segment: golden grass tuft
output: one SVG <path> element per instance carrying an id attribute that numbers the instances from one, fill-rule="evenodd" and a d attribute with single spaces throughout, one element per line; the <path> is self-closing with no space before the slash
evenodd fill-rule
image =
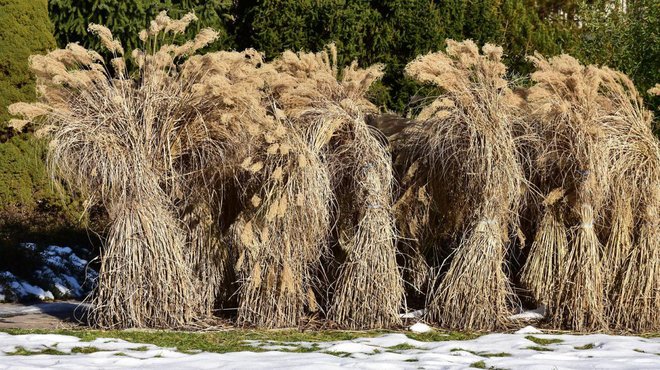
<path id="1" fill-rule="evenodd" d="M 548 263 L 558 263 L 551 269 L 564 271 L 555 287 L 558 293 L 555 305 L 549 307 L 554 324 L 577 330 L 598 330 L 607 328 L 606 312 L 605 271 L 602 259 L 603 247 L 597 235 L 597 229 L 602 219 L 603 208 L 610 191 L 609 145 L 601 119 L 599 88 L 601 79 L 598 68 L 591 66 L 584 67 L 575 59 L 565 54 L 548 60 L 537 54 L 529 59 L 536 65 L 536 71 L 530 76 L 535 84 L 529 90 L 527 97 L 530 118 L 536 126 L 542 141 L 544 143 L 536 162 L 540 174 L 541 188 L 546 191 L 558 187 L 564 188 L 568 201 L 564 220 L 569 230 L 569 245 L 563 261 L 549 259 Z M 560 239 L 552 242 L 555 251 L 564 242 Z M 547 234 L 552 232 L 541 227 L 536 233 Z M 540 285 L 541 281 L 527 282 L 531 285 Z"/>
<path id="2" fill-rule="evenodd" d="M 449 255 L 449 267 L 439 279 L 439 284 L 428 298 L 427 319 L 447 327 L 474 330 L 488 330 L 503 326 L 514 299 L 506 268 L 506 254 L 510 244 L 509 235 L 517 229 L 517 213 L 522 197 L 525 179 L 514 136 L 516 126 L 524 123 L 518 119 L 517 107 L 510 103 L 512 92 L 503 76 L 507 70 L 501 62 L 502 48 L 487 44 L 480 50 L 472 41 L 456 42 L 448 39 L 446 52 L 433 53 L 419 57 L 406 67 L 406 74 L 422 82 L 432 84 L 442 89 L 443 93 L 420 112 L 416 122 L 412 123 L 392 138 L 395 153 L 402 158 L 409 167 L 418 166 L 417 189 L 427 186 L 433 208 L 442 218 L 442 229 L 433 231 L 445 235 L 456 248 L 452 251 L 443 251 L 443 244 L 433 246 L 436 255 Z M 431 261 L 436 269 L 441 269 L 446 260 Z"/>
<path id="3" fill-rule="evenodd" d="M 636 331 L 657 331 L 660 327 L 660 319 L 657 314 L 660 307 L 660 143 L 652 132 L 653 116 L 645 107 L 631 80 L 622 73 L 606 68 L 601 68 L 601 88 L 603 117 L 610 143 L 613 184 L 612 219 L 608 242 L 611 241 L 606 260 L 613 276 L 610 286 L 610 319 L 615 328 Z"/>
<path id="4" fill-rule="evenodd" d="M 89 318 L 92 325 L 103 328 L 186 328 L 197 323 L 203 316 L 202 298 L 195 278 L 186 259 L 184 232 L 178 226 L 177 219 L 173 217 L 172 210 L 163 207 L 167 202 L 161 198 L 166 197 L 162 193 L 159 200 L 153 193 L 163 192 L 156 188 L 139 198 L 131 200 L 126 204 L 114 204 L 109 210 L 113 221 L 110 227 L 101 256 L 101 270 Z"/>
<path id="5" fill-rule="evenodd" d="M 525 287 L 529 289 L 537 302 L 549 308 L 557 307 L 560 303 L 557 292 L 562 283 L 561 278 L 566 275 L 564 263 L 568 252 L 568 230 L 565 225 L 564 214 L 566 206 L 563 189 L 557 188 L 549 193 L 543 203 L 543 209 L 537 232 L 530 248 L 528 259 L 523 267 L 521 280 Z"/>
<path id="6" fill-rule="evenodd" d="M 135 51 L 142 59 L 139 70 L 130 76 L 124 69 L 127 64 L 117 60 L 123 53 L 121 45 L 104 26 L 91 25 L 89 29 L 101 37 L 103 44 L 116 56 L 112 63 L 114 71 L 108 70 L 98 54 L 73 44 L 44 56 L 32 56 L 31 68 L 37 77 L 37 86 L 42 104 L 47 106 L 45 119 L 39 122 L 38 133 L 50 137 L 48 164 L 52 173 L 89 198 L 90 203 L 99 203 L 108 210 L 111 222 L 102 256 L 98 288 L 93 299 L 93 323 L 102 327 L 184 327 L 195 323 L 209 314 L 209 299 L 201 294 L 199 280 L 190 260 L 186 258 L 187 243 L 190 239 L 179 217 L 179 199 L 199 177 L 195 175 L 205 170 L 209 158 L 220 159 L 226 154 L 230 129 L 222 125 L 209 126 L 218 117 L 212 95 L 199 95 L 200 86 L 208 86 L 198 75 L 185 74 L 189 61 L 172 54 L 173 45 L 160 45 L 155 35 L 144 42 L 148 52 Z"/>
<path id="7" fill-rule="evenodd" d="M 332 197 L 329 177 L 325 167 L 319 161 L 318 155 L 310 150 L 289 128 L 286 137 L 279 138 L 279 143 L 288 147 L 286 154 L 266 155 L 262 175 L 253 179 L 255 195 L 260 199 L 242 213 L 232 227 L 238 257 L 236 268 L 240 283 L 238 320 L 240 324 L 249 324 L 264 327 L 292 327 L 300 325 L 307 314 L 317 310 L 316 298 L 312 292 L 320 287 L 315 275 L 323 256 L 327 254 L 327 237 L 330 227 L 329 207 Z M 272 176 L 281 170 L 282 175 Z"/>
<path id="8" fill-rule="evenodd" d="M 392 178 L 391 160 L 385 147 L 365 121 L 365 114 L 376 110 L 365 96 L 370 85 L 382 76 L 381 65 L 360 70 L 355 62 L 338 74 L 335 45 L 330 45 L 327 50 L 316 54 L 286 52 L 273 64 L 278 73 L 271 85 L 279 107 L 292 120 L 293 126 L 314 152 L 318 154 L 329 174 L 333 192 L 338 204 L 335 222 L 340 252 L 334 252 L 340 266 L 335 273 L 336 279 L 332 284 L 326 316 L 341 326 L 354 329 L 387 327 L 399 322 L 398 316 L 403 296 L 401 279 L 396 263 L 395 234 L 391 210 Z"/>

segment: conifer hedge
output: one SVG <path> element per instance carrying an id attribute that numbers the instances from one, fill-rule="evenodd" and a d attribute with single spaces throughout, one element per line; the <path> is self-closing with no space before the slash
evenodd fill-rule
<path id="1" fill-rule="evenodd" d="M 33 54 L 42 54 L 56 48 L 52 25 L 48 16 L 47 0 L 0 0 L 0 80 L 0 243 L 10 239 L 18 233 L 27 233 L 60 226 L 75 217 L 71 212 L 71 199 L 63 199 L 50 183 L 44 164 L 45 148 L 44 144 L 29 133 L 16 136 L 10 133 L 7 124 L 9 117 L 7 106 L 15 102 L 35 100 L 35 81 L 28 69 L 28 57 Z"/>

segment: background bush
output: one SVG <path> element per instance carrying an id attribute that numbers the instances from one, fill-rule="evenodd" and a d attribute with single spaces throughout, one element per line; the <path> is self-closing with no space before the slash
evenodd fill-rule
<path id="1" fill-rule="evenodd" d="M 27 63 L 29 55 L 37 53 L 43 53 L 56 47 L 55 41 L 52 35 L 53 28 L 48 17 L 46 0 L 25 1 L 21 0 L 0 0 L 0 21 L 2 25 L 0 30 L 0 124 L 3 130 L 3 136 L 7 135 L 4 123 L 8 120 L 7 106 L 14 102 L 34 99 L 34 81 L 29 72 Z"/>
<path id="2" fill-rule="evenodd" d="M 646 91 L 660 81 L 660 3 L 656 0 L 640 0 L 628 1 L 626 12 L 622 11 L 621 4 L 611 1 L 599 0 L 589 4 L 581 4 L 578 14 L 583 25 L 576 37 L 575 43 L 569 52 L 584 62 L 610 66 L 629 75 L 643 94 L 647 105 L 656 112 L 656 118 L 659 113 L 660 97 L 647 95 Z"/>
<path id="3" fill-rule="evenodd" d="M 55 48 L 56 44 L 52 34 L 53 28 L 48 16 L 47 0 L 0 0 L 0 51 L 0 245 L 13 244 L 21 239 L 35 239 L 39 233 L 50 233 L 59 230 L 70 230 L 77 219 L 76 204 L 74 200 L 61 196 L 51 184 L 47 175 L 44 162 L 45 145 L 29 133 L 14 136 L 6 126 L 8 118 L 7 105 L 20 101 L 30 101 L 35 99 L 35 87 L 34 80 L 28 69 L 28 58 L 31 54 L 44 53 Z"/>

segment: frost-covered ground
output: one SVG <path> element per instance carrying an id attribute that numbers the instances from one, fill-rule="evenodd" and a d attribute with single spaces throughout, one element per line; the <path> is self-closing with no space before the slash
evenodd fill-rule
<path id="1" fill-rule="evenodd" d="M 96 271 L 88 267 L 88 261 L 80 257 L 69 247 L 49 246 L 40 249 L 34 243 L 24 243 L 17 247 L 18 251 L 30 256 L 31 261 L 35 266 L 33 271 L 28 271 L 28 276 L 20 277 L 9 271 L 0 271 L 0 302 L 9 301 L 17 301 L 35 299 L 44 301 L 59 299 L 84 298 L 92 288 L 98 275 Z"/>
<path id="2" fill-rule="evenodd" d="M 126 368 L 159 369 L 171 368 L 180 369 L 311 369 L 315 370 L 343 368 L 375 369 L 379 370 L 394 369 L 487 368 L 529 369 L 580 369 L 589 368 L 612 369 L 660 369 L 660 338 L 649 338 L 603 335 L 558 335 L 530 333 L 536 331 L 528 327 L 518 334 L 490 334 L 472 340 L 456 341 L 425 342 L 413 340 L 400 333 L 388 334 L 373 338 L 363 338 L 347 341 L 313 343 L 309 342 L 290 342 L 282 343 L 251 341 L 253 347 L 268 351 L 262 352 L 208 353 L 183 353 L 171 348 L 163 348 L 148 344 L 131 343 L 116 339 L 99 339 L 86 343 L 76 337 L 50 334 L 16 335 L 0 333 L 0 368 L 36 369 L 41 368 L 82 369 L 113 369 Z M 40 354 L 25 355 L 31 352 Z"/>

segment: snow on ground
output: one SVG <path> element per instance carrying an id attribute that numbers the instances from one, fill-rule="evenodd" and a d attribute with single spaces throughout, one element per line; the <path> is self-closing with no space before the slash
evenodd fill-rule
<path id="1" fill-rule="evenodd" d="M 0 302 L 30 299 L 46 300 L 78 298 L 84 298 L 91 290 L 98 276 L 97 272 L 87 267 L 87 261 L 79 257 L 70 247 L 49 246 L 42 250 L 32 243 L 23 243 L 18 247 L 24 249 L 26 253 L 31 253 L 35 255 L 37 267 L 31 274 L 29 281 L 15 275 L 9 271 L 0 271 Z"/>
<path id="2" fill-rule="evenodd" d="M 390 369 L 458 369 L 471 367 L 519 369 L 580 369 L 589 368 L 612 369 L 660 369 L 660 338 L 648 339 L 637 337 L 615 336 L 601 334 L 587 335 L 570 335 L 532 334 L 489 334 L 473 340 L 459 341 L 424 342 L 411 339 L 400 333 L 387 334 L 380 337 L 321 343 L 299 342 L 277 343 L 273 342 L 247 341 L 253 346 L 269 350 L 265 352 L 205 353 L 188 354 L 148 344 L 132 343 L 117 339 L 97 339 L 91 342 L 82 342 L 76 337 L 60 335 L 13 335 L 0 332 L 0 369 L 9 368 L 33 369 L 42 368 L 81 369 L 118 369 L 131 368 L 152 369 L 174 368 L 179 369 L 327 369 L 350 368 L 385 370 Z M 10 355 L 18 350 L 61 352 L 65 354 Z M 81 354 L 81 347 L 89 347 L 97 352 Z M 543 339 L 557 339 L 556 343 L 538 344 Z M 307 349 L 308 353 L 292 353 L 302 348 Z"/>

